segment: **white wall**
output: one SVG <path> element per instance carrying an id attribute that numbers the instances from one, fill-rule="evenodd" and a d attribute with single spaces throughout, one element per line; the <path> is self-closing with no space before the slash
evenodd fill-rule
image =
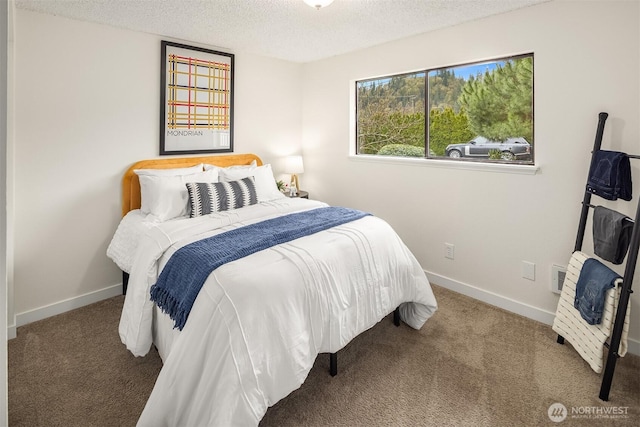
<path id="1" fill-rule="evenodd" d="M 120 271 L 105 253 L 120 216 L 120 182 L 123 173 L 131 163 L 141 159 L 158 157 L 159 131 L 160 37 L 16 9 L 15 122 L 15 218 L 14 305 L 18 325 L 33 319 L 32 313 L 52 313 L 66 307 L 64 302 L 86 294 L 106 295 L 110 292 L 119 292 Z M 255 152 L 267 162 L 275 161 L 279 156 L 301 150 L 301 66 L 283 61 L 235 52 L 235 152 Z M 220 50 L 225 47 L 204 46 Z"/>
<path id="2" fill-rule="evenodd" d="M 599 111 L 610 113 L 604 135 L 603 148 L 638 154 L 640 150 L 639 47 L 639 2 L 586 2 L 556 1 L 304 65 L 304 187 L 313 197 L 374 212 L 392 223 L 435 282 L 549 323 L 553 319 L 558 297 L 550 292 L 551 264 L 567 264 L 574 247 L 582 198 Z M 457 64 L 527 52 L 535 54 L 535 134 L 537 175 L 524 175 L 437 167 L 364 162 L 349 158 L 350 130 L 350 90 L 355 79 Z M 640 195 L 639 184 L 635 186 L 633 203 L 597 201 L 633 217 Z M 521 278 L 521 261 L 536 263 L 536 281 Z M 444 259 L 444 242 L 455 244 L 455 260 Z M 632 295 L 632 311 L 636 319 L 640 310 L 638 292 Z M 638 350 L 640 332 L 637 321 L 630 329 Z M 640 161 L 634 161 L 632 174 L 640 184 Z M 640 274 L 636 274 L 634 289 L 640 289 Z M 590 236 L 582 248 L 592 249 Z"/>

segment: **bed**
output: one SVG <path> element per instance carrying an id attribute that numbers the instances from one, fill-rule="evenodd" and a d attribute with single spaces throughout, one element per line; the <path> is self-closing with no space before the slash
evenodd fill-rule
<path id="1" fill-rule="evenodd" d="M 122 341 L 133 355 L 142 357 L 155 345 L 163 361 L 163 367 L 137 425 L 142 426 L 257 426 L 269 407 L 301 386 L 319 353 L 335 354 L 359 334 L 370 328 L 393 311 L 408 326 L 419 330 L 438 307 L 425 273 L 401 239 L 385 221 L 366 213 L 313 200 L 286 197 L 277 190 L 271 167 L 254 154 L 159 159 L 137 162 L 127 170 L 122 181 L 123 216 L 106 253 L 128 276 L 128 286 L 118 331 Z"/>

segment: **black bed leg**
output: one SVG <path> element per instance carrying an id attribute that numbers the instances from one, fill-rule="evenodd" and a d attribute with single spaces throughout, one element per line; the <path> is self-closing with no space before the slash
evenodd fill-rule
<path id="1" fill-rule="evenodd" d="M 557 343 L 560 344 L 564 344 L 564 337 L 560 335 L 558 335 L 557 339 Z"/>
<path id="2" fill-rule="evenodd" d="M 123 295 L 126 295 L 128 285 L 129 275 L 129 274 L 123 271 L 122 273 L 122 277 L 123 283 L 122 281 L 123 291 Z"/>
<path id="3" fill-rule="evenodd" d="M 337 353 L 330 353 L 330 375 L 332 376 L 336 376 L 337 374 Z"/>
<path id="4" fill-rule="evenodd" d="M 393 319 L 394 324 L 396 327 L 400 326 L 400 316 L 399 307 L 397 307 L 394 312 Z"/>

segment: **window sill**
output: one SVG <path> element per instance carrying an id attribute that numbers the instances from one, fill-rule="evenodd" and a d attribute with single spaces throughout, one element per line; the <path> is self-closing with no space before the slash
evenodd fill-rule
<path id="1" fill-rule="evenodd" d="M 358 155 L 350 154 L 349 159 L 354 161 L 376 163 L 396 164 L 410 166 L 435 167 L 449 169 L 472 170 L 513 174 L 534 175 L 539 171 L 539 167 L 534 165 L 508 164 L 470 161 L 461 161 L 442 159 L 408 158 L 388 156 L 368 155 Z"/>

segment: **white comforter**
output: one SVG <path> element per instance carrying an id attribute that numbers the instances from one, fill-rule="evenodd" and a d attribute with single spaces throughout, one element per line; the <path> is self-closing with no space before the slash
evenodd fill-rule
<path id="1" fill-rule="evenodd" d="M 319 353 L 338 351 L 357 335 L 373 326 L 400 305 L 400 315 L 404 322 L 417 330 L 435 312 L 437 305 L 426 276 L 414 257 L 387 223 L 377 217 L 370 216 L 265 250 L 220 267 L 211 274 L 199 294 L 184 328 L 178 335 L 165 359 L 154 389 L 138 422 L 138 426 L 256 426 L 269 407 L 301 386 Z M 320 202 L 288 198 L 204 217 L 169 222 L 150 229 L 141 241 L 135 254 L 119 329 L 122 341 L 134 355 L 144 356 L 152 344 L 153 303 L 149 300 L 149 289 L 172 254 L 180 247 L 193 241 L 233 228 L 288 213 L 325 206 Z"/>

